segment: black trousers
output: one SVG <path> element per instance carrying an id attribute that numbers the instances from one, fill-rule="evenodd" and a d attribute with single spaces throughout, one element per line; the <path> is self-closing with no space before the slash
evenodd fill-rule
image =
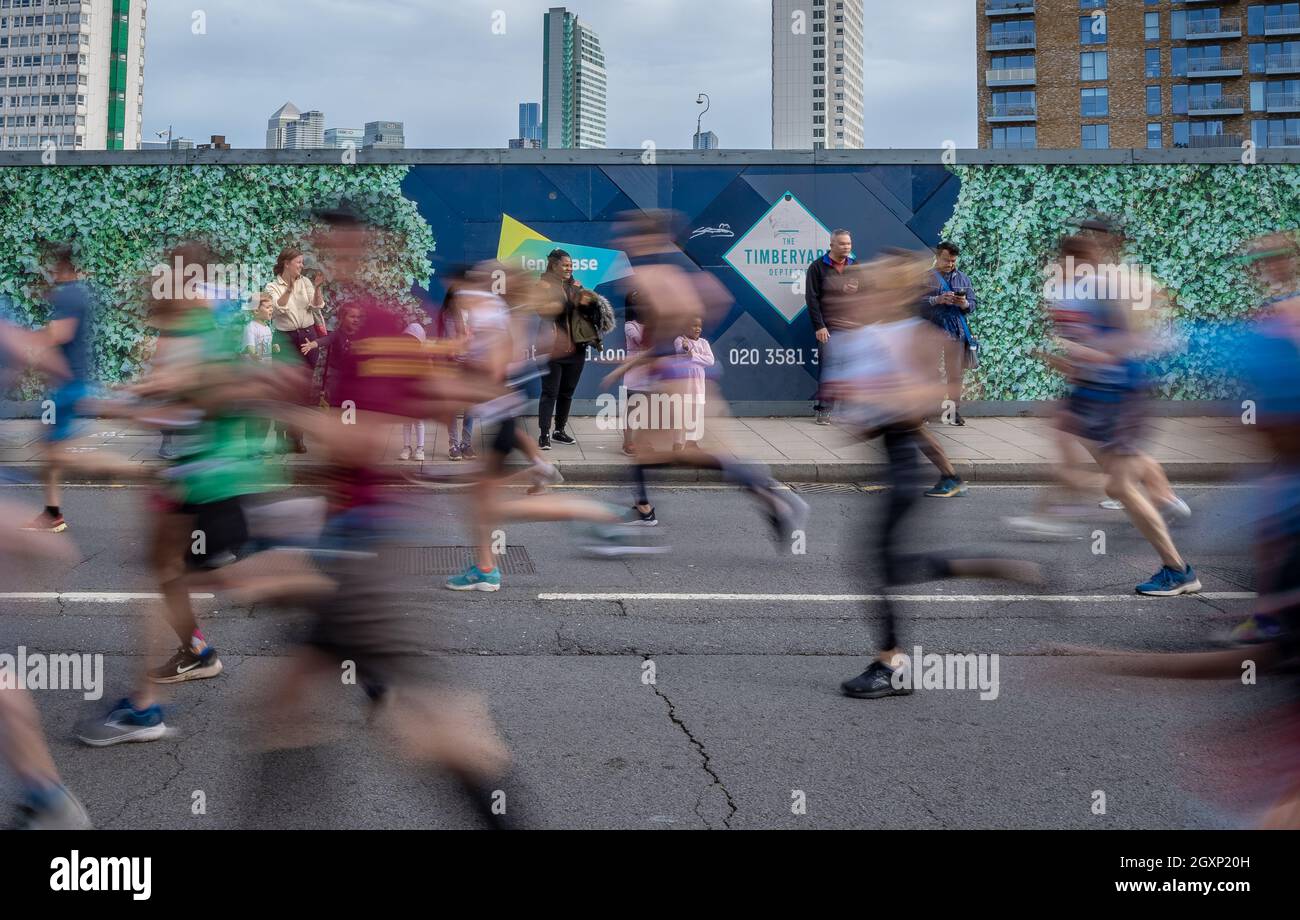
<path id="1" fill-rule="evenodd" d="M 542 382 L 542 391 L 539 403 L 539 433 L 549 436 L 552 430 L 551 425 L 554 419 L 554 431 L 563 430 L 567 425 L 573 399 L 586 363 L 586 346 L 575 346 L 575 353 L 550 361 L 548 374 Z"/>

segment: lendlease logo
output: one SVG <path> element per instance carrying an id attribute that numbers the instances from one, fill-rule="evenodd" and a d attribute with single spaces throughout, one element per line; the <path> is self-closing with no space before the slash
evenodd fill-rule
<path id="1" fill-rule="evenodd" d="M 629 276 L 633 270 L 625 253 L 615 250 L 553 241 L 524 224 L 503 213 L 502 226 L 498 250 L 498 261 L 531 272 L 545 272 L 549 254 L 557 248 L 565 250 L 572 257 L 575 277 L 585 288 L 594 289 L 603 284 Z"/>
<path id="2" fill-rule="evenodd" d="M 152 861 L 150 857 L 101 857 L 81 856 L 79 850 L 72 850 L 69 857 L 57 857 L 49 863 L 51 868 L 50 889 L 57 892 L 99 892 L 130 891 L 134 900 L 141 901 L 151 899 Z"/>

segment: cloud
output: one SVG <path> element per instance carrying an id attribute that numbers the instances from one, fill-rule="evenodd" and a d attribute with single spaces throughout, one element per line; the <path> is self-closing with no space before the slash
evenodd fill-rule
<path id="1" fill-rule="evenodd" d="M 237 147 L 262 147 L 267 119 L 284 101 L 325 112 L 328 127 L 361 127 L 366 120 L 404 120 L 410 147 L 501 147 L 517 133 L 517 103 L 541 100 L 542 16 L 557 0 L 301 0 L 289 4 L 264 0 L 205 0 L 206 34 L 194 35 L 190 5 L 150 4 L 145 79 L 145 135 L 173 127 L 176 135 L 202 140 L 221 132 Z M 665 148 L 689 146 L 699 109 L 695 96 L 706 91 L 713 101 L 704 123 L 730 148 L 770 147 L 770 5 L 768 0 L 586 0 L 567 4 L 598 31 L 608 61 L 609 145 L 635 148 L 648 138 Z M 865 105 L 869 146 L 938 146 L 951 137 L 964 146 L 975 144 L 975 17 L 970 0 L 927 0 L 909 5 L 890 0 L 867 0 Z"/>

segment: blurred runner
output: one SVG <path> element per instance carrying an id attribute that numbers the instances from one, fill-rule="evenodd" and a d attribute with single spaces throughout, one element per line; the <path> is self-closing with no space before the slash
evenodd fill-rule
<path id="1" fill-rule="evenodd" d="M 994 578 L 1035 584 L 1039 581 L 1038 567 L 1030 563 L 994 558 L 951 558 L 941 555 L 908 555 L 899 551 L 905 521 L 921 498 L 920 483 L 924 420 L 944 398 L 945 385 L 933 372 L 945 345 L 945 336 L 917 314 L 921 295 L 928 283 L 929 259 L 925 254 L 893 250 L 850 271 L 859 273 L 858 295 L 852 304 L 856 328 L 838 335 L 823 379 L 844 420 L 868 439 L 882 438 L 887 456 L 889 488 L 885 512 L 874 539 L 864 536 L 862 548 L 871 547 L 881 567 L 883 628 L 877 656 L 863 673 L 841 684 L 843 694 L 864 700 L 912 693 L 910 680 L 905 680 L 897 613 L 888 593 L 898 585 L 949 578 Z"/>

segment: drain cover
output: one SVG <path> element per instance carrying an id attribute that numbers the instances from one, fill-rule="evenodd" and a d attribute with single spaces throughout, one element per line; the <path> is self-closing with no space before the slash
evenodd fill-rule
<path id="1" fill-rule="evenodd" d="M 383 563 L 384 571 L 397 576 L 421 576 L 458 574 L 472 561 L 473 548 L 466 546 L 399 546 L 385 550 Z M 536 575 L 536 568 L 524 546 L 509 546 L 503 559 L 498 556 L 498 565 L 504 575 Z"/>
<path id="2" fill-rule="evenodd" d="M 857 485 L 850 483 L 835 483 L 831 482 L 821 483 L 793 483 L 787 483 L 791 490 L 797 493 L 822 493 L 845 494 L 854 494 L 862 491 Z"/>

